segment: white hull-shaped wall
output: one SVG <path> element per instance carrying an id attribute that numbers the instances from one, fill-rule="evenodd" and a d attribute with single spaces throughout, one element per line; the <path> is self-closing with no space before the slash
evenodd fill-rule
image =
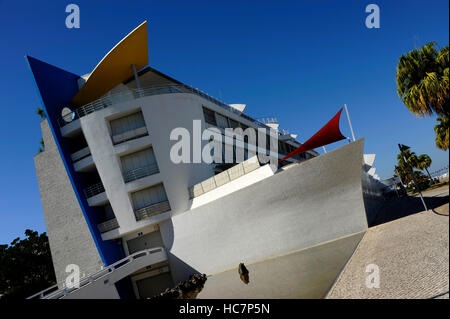
<path id="1" fill-rule="evenodd" d="M 175 282 L 186 279 L 191 273 L 197 272 L 213 275 L 232 269 L 237 273 L 236 269 L 239 263 L 253 264 L 363 232 L 368 228 L 364 205 L 361 179 L 364 141 L 361 139 L 320 156 L 292 166 L 256 183 L 196 208 L 175 216 L 160 225 L 160 229 L 168 255 L 172 274 Z M 355 245 L 350 243 L 343 252 L 343 256 L 350 257 Z"/>

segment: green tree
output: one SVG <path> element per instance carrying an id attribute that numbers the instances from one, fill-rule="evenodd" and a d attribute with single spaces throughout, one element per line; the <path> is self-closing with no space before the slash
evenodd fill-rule
<path id="1" fill-rule="evenodd" d="M 36 114 L 40 116 L 42 121 L 44 118 L 45 120 L 46 116 L 44 110 L 42 108 L 38 107 L 36 110 Z"/>
<path id="2" fill-rule="evenodd" d="M 443 151 L 448 150 L 449 146 L 449 130 L 450 124 L 449 117 L 443 116 L 442 117 L 438 117 L 437 120 L 438 124 L 434 126 L 434 130 L 436 134 L 436 138 L 435 142 L 437 147 L 440 149 L 445 150 Z"/>
<path id="3" fill-rule="evenodd" d="M 27 229 L 25 232 L 26 238 L 22 240 L 19 237 L 12 241 L 10 245 L 0 245 L 0 294 L 3 294 L 2 299 L 23 299 L 56 283 L 56 281 L 51 257 L 49 244 L 47 236 L 45 232 L 38 235 L 38 232 Z"/>
<path id="4" fill-rule="evenodd" d="M 429 187 L 429 182 L 428 178 L 425 174 L 420 171 L 415 170 L 413 173 L 416 181 L 420 190 L 424 190 Z"/>
<path id="5" fill-rule="evenodd" d="M 403 157 L 401 152 L 397 156 L 397 158 L 399 166 L 402 166 L 407 167 L 405 162 L 404 158 L 405 157 L 408 162 L 412 168 L 417 168 L 418 160 L 418 158 L 415 152 L 411 152 L 410 149 L 408 149 L 403 151 L 404 157 Z"/>
<path id="6" fill-rule="evenodd" d="M 430 42 L 418 50 L 415 49 L 401 56 L 398 61 L 396 76 L 397 88 L 397 92 L 400 98 L 409 110 L 419 117 L 428 116 L 433 114 L 449 116 L 449 47 L 447 46 L 440 50 L 435 42 Z"/>
<path id="7" fill-rule="evenodd" d="M 44 151 L 45 151 L 45 146 L 43 138 L 41 138 L 40 142 L 40 146 L 38 152 L 40 153 Z"/>
<path id="8" fill-rule="evenodd" d="M 410 171 L 403 157 L 402 153 L 397 154 L 397 165 L 394 170 L 397 175 L 399 175 L 402 181 L 405 185 L 409 185 L 412 180 Z M 418 162 L 418 158 L 415 152 L 411 152 L 409 148 L 403 152 L 409 164 L 412 169 L 417 168 Z"/>
<path id="9" fill-rule="evenodd" d="M 425 169 L 429 177 L 431 182 L 433 182 L 433 180 L 428 170 L 428 169 L 431 165 L 432 161 L 430 157 L 426 154 L 421 154 L 423 155 L 418 156 L 417 161 L 417 168 L 421 170 L 423 170 Z"/>

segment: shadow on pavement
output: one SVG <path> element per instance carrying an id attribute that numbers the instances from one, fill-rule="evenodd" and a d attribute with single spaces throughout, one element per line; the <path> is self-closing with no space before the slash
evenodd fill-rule
<path id="1" fill-rule="evenodd" d="M 378 211 L 375 220 L 368 226 L 370 227 L 385 223 L 404 217 L 424 211 L 424 208 L 420 197 L 404 196 L 406 197 L 391 199 L 386 201 Z M 448 194 L 447 196 L 436 197 L 424 196 L 424 199 L 428 209 L 430 210 L 450 202 Z"/>

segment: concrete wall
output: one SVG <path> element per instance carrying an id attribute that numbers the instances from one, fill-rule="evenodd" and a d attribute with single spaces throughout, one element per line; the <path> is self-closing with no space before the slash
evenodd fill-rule
<path id="1" fill-rule="evenodd" d="M 175 282 L 186 279 L 192 272 L 199 272 L 211 275 L 237 267 L 240 262 L 253 263 L 286 254 L 363 231 L 367 230 L 367 224 L 361 186 L 362 160 L 364 141 L 362 139 L 302 163 L 293 166 L 257 183 L 197 208 L 176 216 L 160 225 L 165 246 L 170 250 L 169 257 L 171 269 Z"/>
<path id="2" fill-rule="evenodd" d="M 34 158 L 39 188 L 51 251 L 53 263 L 56 275 L 57 281 L 64 281 L 67 275 L 65 269 L 68 264 L 76 264 L 80 267 L 81 275 L 90 273 L 100 269 L 103 265 L 102 261 L 92 237 L 85 219 L 61 159 L 47 120 L 41 122 L 42 135 L 45 145 L 45 151 L 36 155 Z"/>
<path id="3" fill-rule="evenodd" d="M 197 297 L 199 299 L 211 298 L 218 299 L 238 299 L 293 298 L 297 299 L 324 298 L 350 258 L 361 240 L 365 232 L 361 232 L 352 235 L 275 258 L 252 264 L 245 264 L 249 272 L 249 285 L 244 284 L 240 279 L 237 268 L 232 269 L 209 277 L 206 282 L 204 287 Z"/>

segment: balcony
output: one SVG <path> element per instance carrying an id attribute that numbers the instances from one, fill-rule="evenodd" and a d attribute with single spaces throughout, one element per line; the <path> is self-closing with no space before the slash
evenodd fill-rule
<path id="1" fill-rule="evenodd" d="M 121 134 L 114 135 L 112 136 L 112 140 L 114 145 L 118 144 L 134 139 L 144 136 L 148 135 L 148 132 L 146 127 L 145 126 L 133 130 L 127 131 Z"/>
<path id="2" fill-rule="evenodd" d="M 90 206 L 101 206 L 109 202 L 103 185 L 101 182 L 98 183 L 90 186 L 84 189 L 84 192 L 88 200 L 89 207 Z"/>
<path id="3" fill-rule="evenodd" d="M 79 172 L 83 172 L 94 166 L 94 164 L 90 151 L 89 147 L 86 147 L 70 155 L 74 164 L 75 171 Z"/>
<path id="4" fill-rule="evenodd" d="M 76 162 L 85 158 L 91 155 L 89 147 L 88 146 L 72 154 L 71 155 L 72 161 L 75 162 Z"/>
<path id="5" fill-rule="evenodd" d="M 75 125 L 80 126 L 78 119 L 89 114 L 108 107 L 112 105 L 144 97 L 163 94 L 184 93 L 193 94 L 201 97 L 250 121 L 261 127 L 269 128 L 268 126 L 243 113 L 237 109 L 213 97 L 202 91 L 184 84 L 177 84 L 175 85 L 157 86 L 139 89 L 135 89 L 128 92 L 105 96 L 78 108 L 58 120 L 60 126 L 64 136 L 66 130 L 64 126 L 70 126 Z"/>
<path id="6" fill-rule="evenodd" d="M 87 198 L 89 198 L 105 192 L 105 190 L 103 185 L 100 181 L 99 183 L 92 185 L 84 189 L 85 194 Z"/>
<path id="7" fill-rule="evenodd" d="M 116 218 L 113 218 L 109 220 L 98 224 L 98 228 L 101 233 L 104 233 L 114 229 L 119 228 L 119 226 L 118 222 Z"/>
<path id="8" fill-rule="evenodd" d="M 164 201 L 154 204 L 152 204 L 148 206 L 141 208 L 135 211 L 135 216 L 137 221 L 151 217 L 171 210 L 170 205 L 168 201 Z"/>
<path id="9" fill-rule="evenodd" d="M 159 173 L 159 169 L 156 163 L 154 163 L 149 165 L 142 167 L 130 170 L 123 173 L 124 178 L 124 182 L 127 183 L 144 177 Z"/>

